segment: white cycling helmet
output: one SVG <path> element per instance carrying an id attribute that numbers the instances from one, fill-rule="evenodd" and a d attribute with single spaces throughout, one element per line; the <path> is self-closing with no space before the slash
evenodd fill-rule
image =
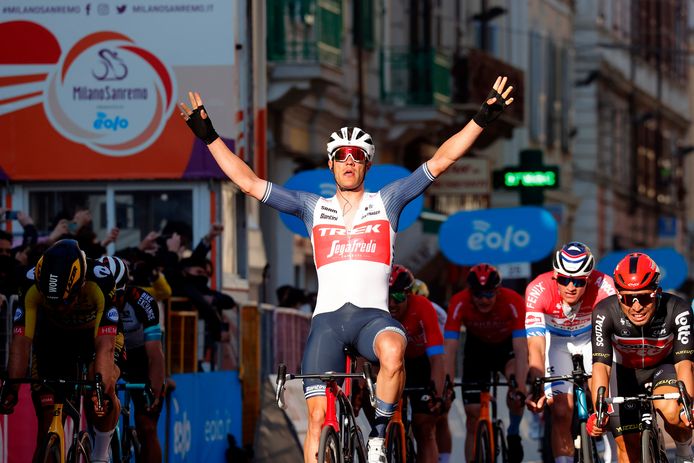
<path id="1" fill-rule="evenodd" d="M 118 257 L 112 256 L 105 256 L 100 259 L 101 264 L 107 267 L 110 271 L 115 281 L 115 285 L 116 289 L 124 289 L 129 280 L 129 273 L 127 265 L 123 260 Z"/>
<path id="2" fill-rule="evenodd" d="M 339 147 L 350 146 L 361 148 L 365 151 L 368 161 L 371 162 L 375 153 L 375 147 L 370 135 L 358 127 L 343 127 L 338 131 L 331 133 L 330 140 L 327 144 L 327 150 L 329 159 L 332 160 L 334 151 Z"/>
<path id="3" fill-rule="evenodd" d="M 576 277 L 589 276 L 594 267 L 594 258 L 589 247 L 578 241 L 565 244 L 560 250 L 556 251 L 553 261 L 553 267 L 555 271 L 563 275 Z"/>

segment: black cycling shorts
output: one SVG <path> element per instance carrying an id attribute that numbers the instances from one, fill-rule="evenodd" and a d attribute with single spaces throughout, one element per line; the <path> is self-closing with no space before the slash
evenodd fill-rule
<path id="1" fill-rule="evenodd" d="M 662 364 L 655 367 L 644 369 L 633 369 L 624 367 L 619 364 L 615 364 L 611 374 L 612 380 L 610 395 L 615 396 L 633 396 L 646 392 L 644 385 L 650 382 L 653 390 L 661 386 L 672 386 L 676 387 L 677 375 L 673 364 Z M 610 416 L 609 424 L 614 436 L 631 433 L 640 432 L 640 405 L 637 401 L 614 405 L 614 411 Z M 616 377 L 616 386 L 614 380 Z"/>
<path id="2" fill-rule="evenodd" d="M 492 344 L 486 343 L 477 338 L 468 335 L 465 341 L 462 376 L 463 382 L 490 382 L 492 373 L 498 371 L 504 374 L 507 363 L 514 358 L 514 352 L 511 338 L 499 344 Z M 464 392 L 462 396 L 464 405 L 480 403 L 480 392 Z"/>
<path id="3" fill-rule="evenodd" d="M 344 348 L 351 347 L 370 362 L 378 362 L 374 349 L 374 343 L 377 335 L 384 331 L 393 331 L 407 339 L 402 325 L 387 312 L 379 309 L 367 308 L 360 308 L 348 302 L 337 311 L 319 314 L 313 317 L 309 334 L 302 361 L 301 370 L 303 374 L 318 374 L 330 371 L 337 372 L 344 372 L 346 363 Z M 303 381 L 304 393 L 306 398 L 325 395 L 325 384 L 319 379 L 307 379 Z"/>

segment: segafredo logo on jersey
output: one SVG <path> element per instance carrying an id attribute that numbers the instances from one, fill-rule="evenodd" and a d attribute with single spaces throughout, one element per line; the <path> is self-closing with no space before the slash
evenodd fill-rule
<path id="1" fill-rule="evenodd" d="M 149 51 L 138 46 L 128 37 L 120 33 L 105 31 L 91 34 L 81 39 L 62 57 L 53 74 L 49 77 L 44 104 L 47 116 L 55 128 L 66 138 L 85 145 L 97 152 L 111 156 L 127 156 L 141 151 L 149 146 L 158 138 L 173 108 L 173 75 L 159 58 Z"/>
<path id="2" fill-rule="evenodd" d="M 390 265 L 391 248 L 390 229 L 387 220 L 378 220 L 361 224 L 348 231 L 344 226 L 320 224 L 313 227 L 313 234 L 314 254 L 317 268 L 330 263 L 346 260 L 359 260 L 377 262 Z"/>

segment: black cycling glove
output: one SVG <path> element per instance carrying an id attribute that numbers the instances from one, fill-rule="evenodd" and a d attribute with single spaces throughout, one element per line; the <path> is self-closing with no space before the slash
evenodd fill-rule
<path id="1" fill-rule="evenodd" d="M 195 135 L 197 137 L 203 141 L 207 145 L 208 145 L 215 141 L 219 136 L 216 132 L 211 122 L 209 115 L 202 104 L 192 112 L 186 122 Z M 207 117 L 203 118 L 201 113 L 204 109 Z"/>
<path id="2" fill-rule="evenodd" d="M 503 112 L 506 106 L 506 101 L 500 93 L 495 90 L 492 90 L 483 103 L 480 109 L 473 119 L 480 127 L 484 128 L 497 119 Z M 494 98 L 495 100 L 492 104 L 488 104 L 488 100 Z"/>
<path id="3" fill-rule="evenodd" d="M 2 397 L 0 397 L 0 414 L 4 415 L 13 413 L 14 409 L 18 402 L 18 390 L 10 387 L 5 387 L 3 391 Z"/>

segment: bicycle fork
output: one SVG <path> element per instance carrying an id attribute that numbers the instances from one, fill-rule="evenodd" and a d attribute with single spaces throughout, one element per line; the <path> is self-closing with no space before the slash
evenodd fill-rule
<path id="1" fill-rule="evenodd" d="M 62 419 L 63 403 L 53 403 L 52 419 L 48 430 L 48 436 L 52 433 L 57 435 L 60 440 L 60 457 L 61 461 L 65 461 L 65 439 L 64 428 Z"/>

